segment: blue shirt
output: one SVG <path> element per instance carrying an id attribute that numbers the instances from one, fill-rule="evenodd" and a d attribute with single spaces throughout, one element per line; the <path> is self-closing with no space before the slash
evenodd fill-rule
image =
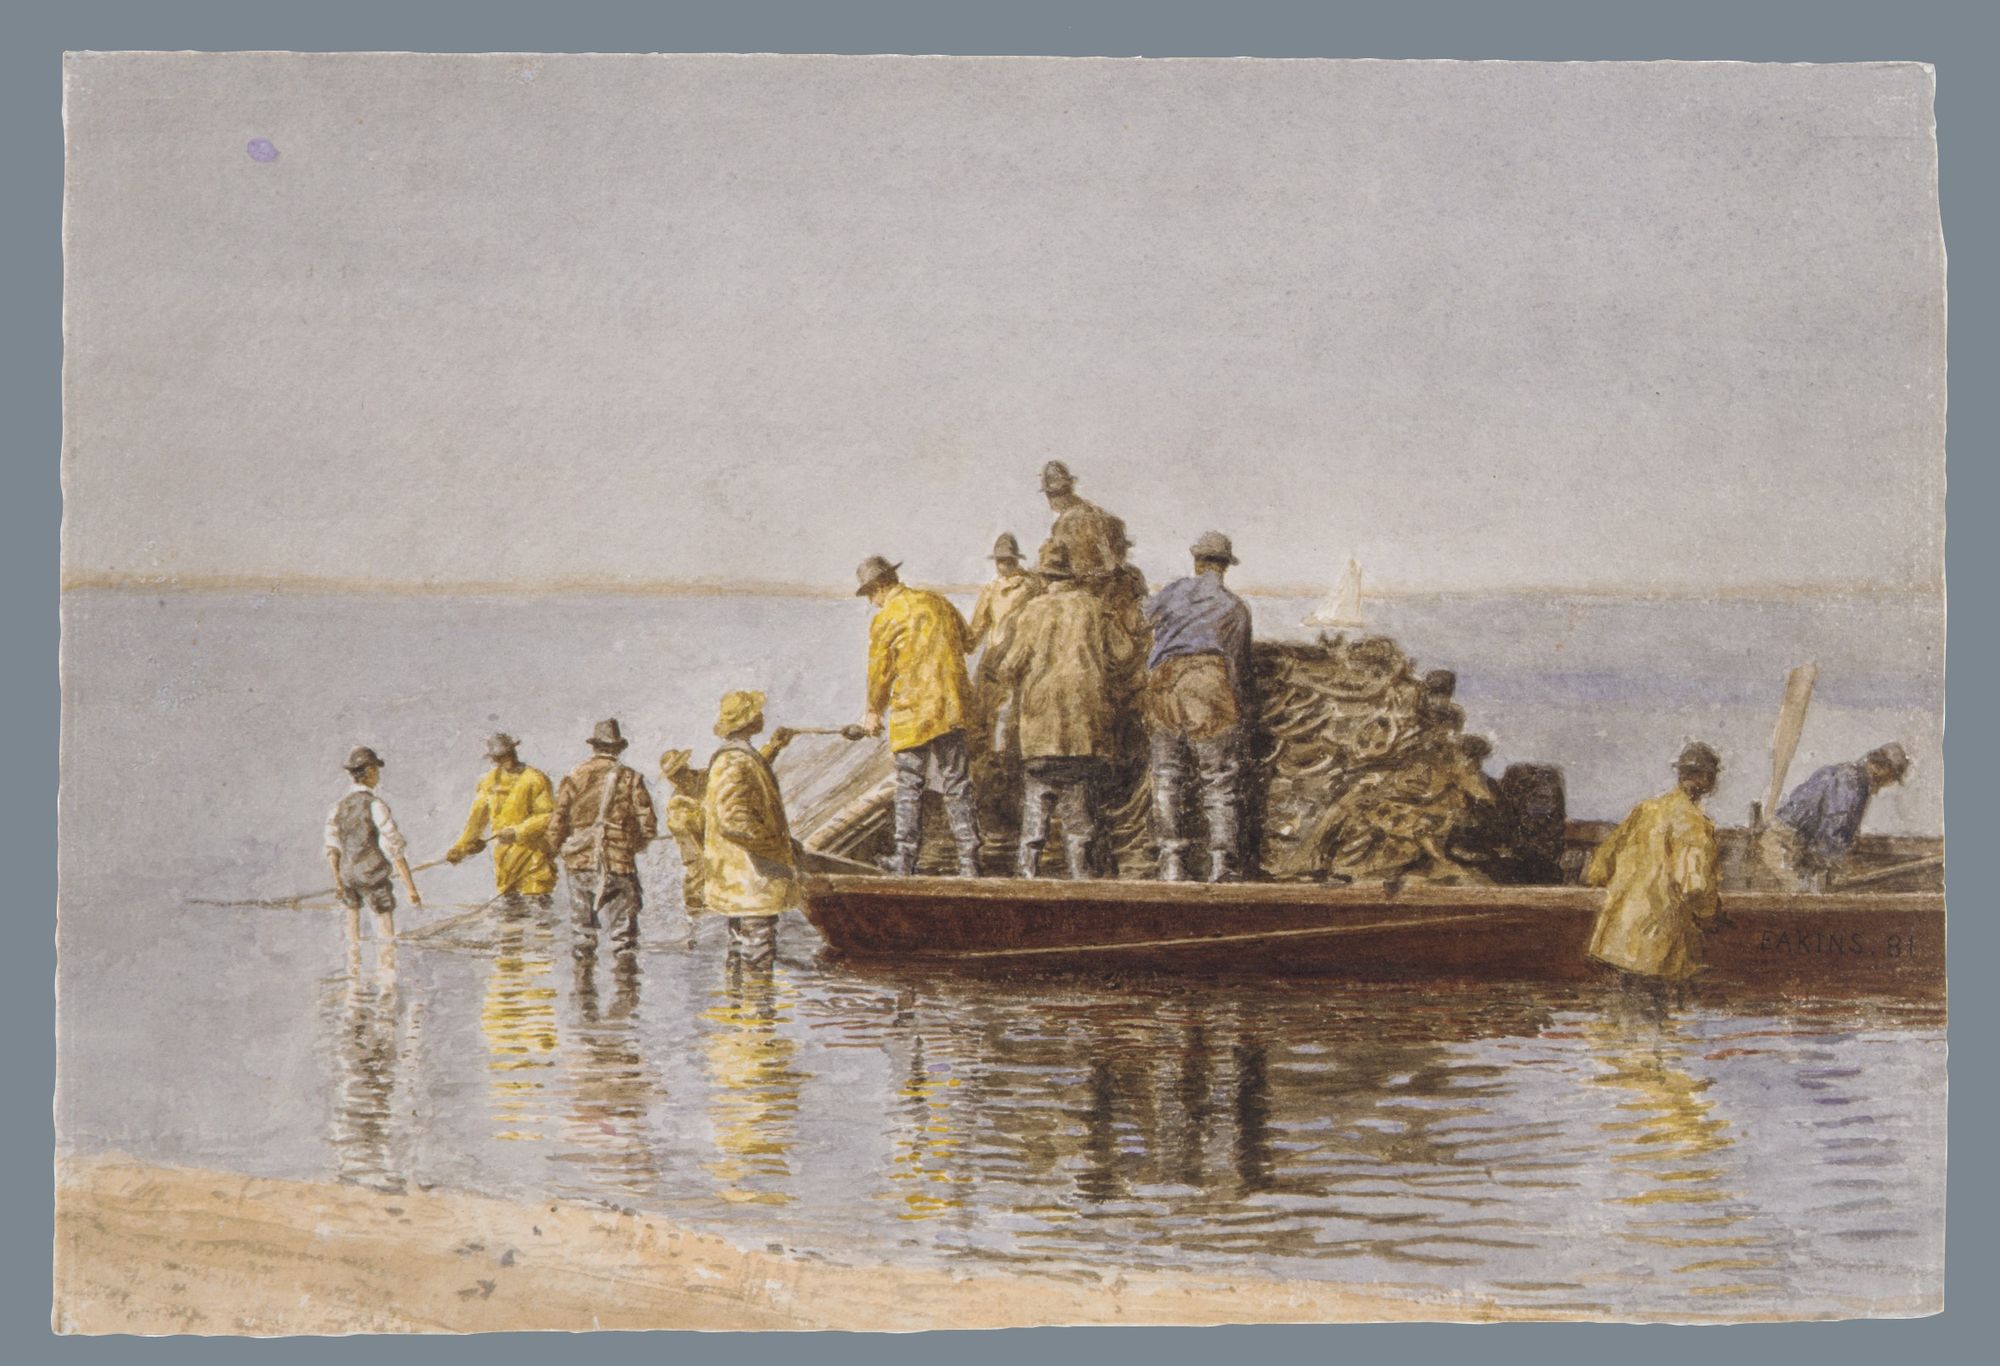
<path id="1" fill-rule="evenodd" d="M 1872 791 L 1865 761 L 1823 766 L 1797 787 L 1779 806 L 1775 818 L 1799 833 L 1810 861 L 1824 866 L 1843 859 L 1858 834 Z"/>
<path id="2" fill-rule="evenodd" d="M 1175 657 L 1208 654 L 1220 655 L 1228 665 L 1236 692 L 1245 697 L 1254 679 L 1251 651 L 1251 619 L 1248 607 L 1214 574 L 1197 574 L 1166 585 L 1147 599 L 1142 610 L 1154 633 L 1148 664 L 1149 669 Z"/>

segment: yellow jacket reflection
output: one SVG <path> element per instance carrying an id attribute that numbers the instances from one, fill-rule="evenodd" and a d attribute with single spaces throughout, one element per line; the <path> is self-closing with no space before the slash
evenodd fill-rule
<path id="1" fill-rule="evenodd" d="M 462 835 L 451 851 L 454 862 L 478 848 L 490 823 L 494 835 L 511 830 L 513 843 L 492 843 L 496 890 L 539 896 L 553 891 L 556 881 L 554 866 L 544 839 L 553 809 L 552 785 L 542 772 L 524 765 L 513 775 L 496 766 L 481 779 Z"/>
<path id="2" fill-rule="evenodd" d="M 972 644 L 970 630 L 954 605 L 938 594 L 899 585 L 876 614 L 869 630 L 868 709 L 886 717 L 890 748 L 895 752 L 912 748 L 972 724 L 971 688 L 964 659 Z"/>
<path id="3" fill-rule="evenodd" d="M 1686 791 L 1679 787 L 1639 804 L 1596 850 L 1584 874 L 1589 885 L 1609 888 L 1605 903 L 1598 916 L 1588 950 L 1591 956 L 1627 971 L 1679 980 L 1694 975 L 1701 963 L 1701 925 L 1717 915 L 1717 849 L 1713 823 Z"/>
<path id="4" fill-rule="evenodd" d="M 802 905 L 802 891 L 791 835 L 776 780 L 764 759 L 746 744 L 731 742 L 717 751 L 710 764 L 702 805 L 704 880 L 702 894 L 706 909 L 728 915 L 774 915 Z"/>

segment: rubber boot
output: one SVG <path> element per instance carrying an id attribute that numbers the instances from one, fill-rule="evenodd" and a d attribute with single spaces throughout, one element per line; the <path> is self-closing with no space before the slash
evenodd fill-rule
<path id="1" fill-rule="evenodd" d="M 1019 847 L 1017 856 L 1016 873 L 1019 878 L 1034 879 L 1040 876 L 1039 864 L 1043 845 L 1039 842 L 1023 841 Z"/>
<path id="2" fill-rule="evenodd" d="M 1068 876 L 1070 880 L 1092 880 L 1097 876 L 1091 862 L 1091 843 L 1090 839 L 1065 838 L 1065 851 Z"/>
<path id="3" fill-rule="evenodd" d="M 916 870 L 919 846 L 915 844 L 898 844 L 893 855 L 881 861 L 882 868 L 891 876 L 907 877 L 914 876 Z"/>
<path id="4" fill-rule="evenodd" d="M 1224 883 L 1241 881 L 1241 875 L 1235 864 L 1235 858 L 1232 852 L 1226 849 L 1217 848 L 1210 851 L 1210 869 L 1208 881 L 1212 883 Z"/>
<path id="5" fill-rule="evenodd" d="M 1186 841 L 1162 841 L 1160 845 L 1158 879 L 1164 882 L 1181 882 L 1189 879 L 1184 864 Z"/>
<path id="6" fill-rule="evenodd" d="M 969 799 L 952 804 L 948 809 L 948 816 L 957 852 L 957 876 L 965 878 L 976 878 L 980 875 L 978 863 L 979 836 L 975 814 L 971 803 Z"/>

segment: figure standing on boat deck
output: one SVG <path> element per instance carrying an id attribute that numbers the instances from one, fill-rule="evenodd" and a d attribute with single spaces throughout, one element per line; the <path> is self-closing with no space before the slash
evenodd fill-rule
<path id="1" fill-rule="evenodd" d="M 714 731 L 725 742 L 710 760 L 702 803 L 704 898 L 707 909 L 727 916 L 732 951 L 753 962 L 775 954 L 775 928 L 781 912 L 803 905 L 802 886 L 796 851 L 779 789 L 768 758 L 749 743 L 764 725 L 764 693 L 738 690 L 723 697 Z"/>
<path id="2" fill-rule="evenodd" d="M 976 675 L 981 720 L 986 730 L 986 740 L 995 752 L 1009 752 L 1014 748 L 1017 719 L 1010 710 L 1008 692 L 990 673 L 1005 628 L 1022 606 L 1043 591 L 1043 581 L 1023 568 L 1018 540 L 1010 533 L 1003 533 L 996 541 L 990 558 L 995 561 L 995 575 L 981 590 L 969 622 L 971 651 L 983 649 Z"/>
<path id="3" fill-rule="evenodd" d="M 594 754 L 562 779 L 547 830 L 547 842 L 559 852 L 569 876 L 571 904 L 576 926 L 593 940 L 601 923 L 609 920 L 617 949 L 628 952 L 637 948 L 642 897 L 636 870 L 636 855 L 657 836 L 656 814 L 643 777 L 617 759 L 627 745 L 616 719 L 599 722 L 588 741 Z"/>
<path id="4" fill-rule="evenodd" d="M 1208 833 L 1210 881 L 1237 881 L 1243 754 L 1253 703 L 1252 627 L 1248 606 L 1223 583 L 1228 568 L 1239 563 L 1227 536 L 1208 531 L 1191 548 L 1195 573 L 1164 587 L 1146 601 L 1143 612 L 1153 631 L 1141 704 L 1149 737 L 1154 828 L 1160 851 L 1159 877 L 1167 881 L 1184 880 L 1188 840 L 1183 828 L 1183 809 L 1190 759 L 1199 780 Z"/>
<path id="5" fill-rule="evenodd" d="M 352 750 L 345 765 L 352 785 L 330 812 L 324 830 L 324 847 L 340 898 L 349 910 L 349 934 L 359 934 L 359 912 L 364 903 L 373 911 L 379 937 L 393 941 L 394 894 L 390 870 L 400 877 L 412 906 L 423 905 L 406 858 L 407 845 L 385 801 L 374 791 L 385 763 L 371 748 L 364 746 Z"/>
<path id="6" fill-rule="evenodd" d="M 1885 786 L 1904 782 L 1911 764 L 1902 746 L 1893 742 L 1868 753 L 1862 760 L 1824 766 L 1799 785 L 1779 806 L 1772 821 L 1759 832 L 1756 851 L 1764 867 L 1780 881 L 1809 890 L 1824 891 L 1852 849 L 1872 796 Z"/>
<path id="7" fill-rule="evenodd" d="M 1717 753 L 1704 743 L 1687 744 L 1676 762 L 1677 784 L 1663 795 L 1642 801 L 1596 849 L 1583 875 L 1587 885 L 1609 889 L 1588 946 L 1590 956 L 1630 974 L 1679 981 L 1693 976 L 1702 963 L 1702 929 L 1719 916 L 1717 843 L 1714 826 L 1699 804 L 1715 790 L 1721 764 Z"/>
<path id="8" fill-rule="evenodd" d="M 555 886 L 555 868 L 545 838 L 554 803 L 549 779 L 537 769 L 525 765 L 518 756 L 518 740 L 502 732 L 487 738 L 484 756 L 495 765 L 481 778 L 462 834 L 445 857 L 455 865 L 486 847 L 490 825 L 496 891 L 504 895 L 535 899 L 545 906 Z"/>
<path id="9" fill-rule="evenodd" d="M 881 736 L 885 722 L 895 766 L 895 851 L 889 870 L 904 877 L 915 873 L 921 838 L 921 800 L 928 768 L 936 768 L 957 856 L 959 876 L 976 877 L 979 836 L 968 769 L 967 734 L 977 719 L 965 659 L 971 645 L 969 628 L 952 603 L 937 594 L 901 584 L 897 565 L 872 555 L 859 566 L 857 596 L 866 597 L 878 609 L 870 625 L 867 711 L 860 725 L 868 735 Z"/>
<path id="10" fill-rule="evenodd" d="M 1142 650 L 1120 620 L 1074 578 L 1061 545 L 1045 547 L 1037 569 L 1048 591 L 1024 604 L 997 646 L 991 675 L 1014 699 L 1025 782 L 1017 872 L 1025 878 L 1037 877 L 1053 805 L 1062 819 L 1069 877 L 1077 880 L 1093 876 L 1091 855 L 1096 833 L 1094 805 L 1110 760 L 1116 753 L 1116 719 L 1110 683 Z"/>
<path id="11" fill-rule="evenodd" d="M 1041 488 L 1056 516 L 1043 550 L 1060 545 L 1067 557 L 1073 578 L 1118 610 L 1135 610 L 1146 589 L 1144 578 L 1127 559 L 1132 544 L 1123 520 L 1074 493 L 1076 478 L 1061 461 L 1048 461 L 1041 472 Z"/>

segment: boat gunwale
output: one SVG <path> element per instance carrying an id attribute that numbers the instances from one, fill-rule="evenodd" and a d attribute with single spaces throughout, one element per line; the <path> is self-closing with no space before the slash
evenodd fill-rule
<path id="1" fill-rule="evenodd" d="M 970 909 L 1069 903 L 1079 915 L 1110 909 L 1105 903 L 1179 906 L 1190 911 L 1221 910 L 1236 906 L 1382 910 L 1395 908 L 1577 911 L 1598 909 L 1605 892 L 1582 886 L 1443 885 L 1419 883 L 1234 882 L 1222 884 L 1109 879 L 1093 880 L 876 876 L 816 873 L 804 879 L 807 901 L 837 897 L 890 902 L 949 901 Z M 1749 890 L 1721 894 L 1722 912 L 1832 913 L 1945 912 L 1944 891 L 1819 893 Z"/>

